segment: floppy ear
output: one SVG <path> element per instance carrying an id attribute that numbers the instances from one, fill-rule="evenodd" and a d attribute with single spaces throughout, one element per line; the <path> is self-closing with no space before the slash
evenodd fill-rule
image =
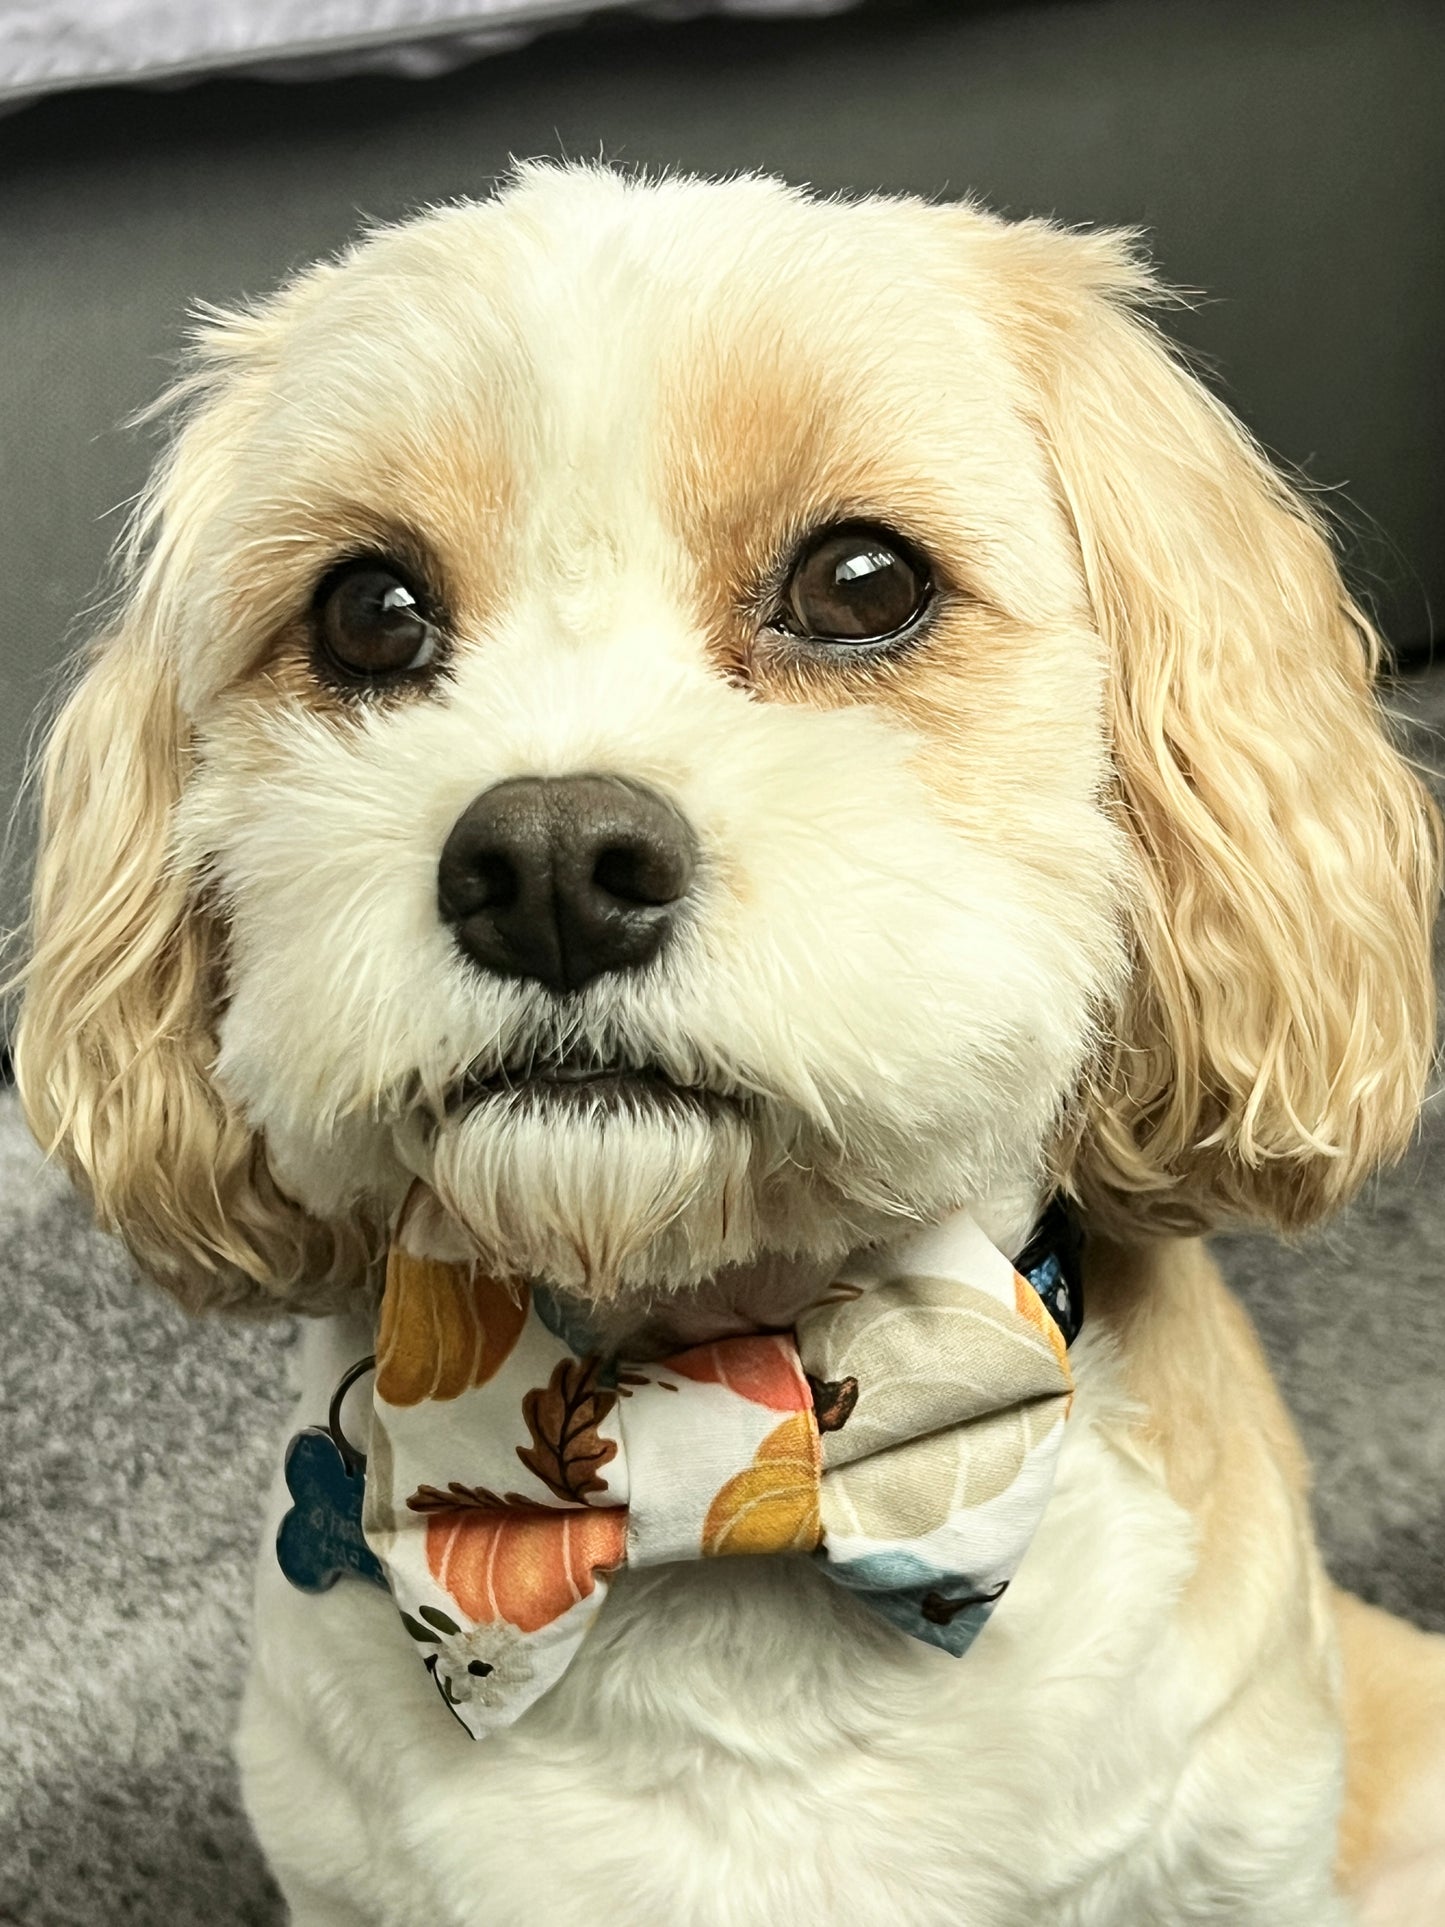
<path id="1" fill-rule="evenodd" d="M 1440 821 L 1426 790 L 1390 741 L 1372 689 L 1381 650 L 1372 628 L 1347 594 L 1319 522 L 1223 406 L 1189 375 L 1135 305 L 1150 285 L 1124 236 L 1068 235 L 1030 223 L 1020 236 L 1030 361 L 1040 426 L 1077 539 L 1092 610 L 1111 657 L 1110 723 L 1120 816 L 1132 843 L 1137 885 L 1132 913 L 1135 966 L 1129 998 L 1085 1095 L 1068 1175 L 1096 1216 L 1190 1230 L 1241 1215 L 1299 1228 L 1339 1206 L 1378 1162 L 1398 1155 L 1410 1140 L 1432 1056 L 1435 1014 L 1429 943 L 1440 878 Z"/>
<path id="2" fill-rule="evenodd" d="M 283 1195 L 271 1175 L 263 1145 L 215 1087 L 211 1074 L 217 1004 L 224 991 L 224 933 L 205 901 L 203 883 L 174 860 L 173 817 L 186 776 L 190 733 L 177 693 L 177 652 L 168 638 L 185 595 L 191 549 L 207 515 L 206 484 L 235 420 L 214 406 L 188 426 L 155 484 L 140 529 L 154 539 L 121 629 L 94 648 L 50 735 L 41 761 L 41 831 L 22 1012 L 16 1036 L 16 1078 L 28 1120 L 40 1143 L 63 1160 L 105 1228 L 121 1235 L 142 1268 L 189 1305 L 319 1306 L 366 1271 L 367 1234 L 361 1226 L 320 1224 Z M 260 330 L 255 317 L 237 317 L 231 337 Z"/>
<path id="3" fill-rule="evenodd" d="M 57 721 L 44 755 L 42 823 L 24 1001 L 16 1039 L 17 1080 L 29 1123 L 43 1146 L 60 1156 L 105 1228 L 119 1234 L 144 1270 L 191 1306 L 320 1302 L 337 1282 L 363 1269 L 354 1234 L 310 1220 L 280 1193 L 269 1172 L 263 1147 L 214 1087 L 212 1018 L 222 978 L 221 933 L 190 879 L 170 861 L 170 829 L 187 751 L 172 676 L 142 634 L 126 631 L 100 645 Z"/>

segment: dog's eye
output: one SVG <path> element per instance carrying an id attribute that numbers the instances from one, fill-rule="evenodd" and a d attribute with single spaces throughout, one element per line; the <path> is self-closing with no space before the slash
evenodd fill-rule
<path id="1" fill-rule="evenodd" d="M 780 625 L 795 635 L 822 643 L 864 644 L 892 640 L 908 629 L 926 609 L 932 592 L 927 569 L 901 537 L 886 529 L 853 523 L 824 530 L 809 539 L 795 561 L 785 587 L 779 617 Z"/>
<path id="2" fill-rule="evenodd" d="M 317 644 L 325 664 L 352 681 L 384 680 L 425 668 L 437 653 L 439 631 L 426 613 L 422 595 L 412 586 L 399 566 L 381 557 L 365 557 L 344 563 L 322 580 L 313 606 Z"/>

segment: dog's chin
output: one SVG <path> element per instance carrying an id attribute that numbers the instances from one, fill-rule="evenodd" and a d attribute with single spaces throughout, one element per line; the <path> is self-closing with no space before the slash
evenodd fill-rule
<path id="1" fill-rule="evenodd" d="M 430 1142 L 428 1177 L 441 1202 L 475 1246 L 482 1261 L 499 1274 L 541 1280 L 600 1301 L 627 1292 L 660 1293 L 689 1287 L 728 1264 L 745 1263 L 756 1254 L 763 1231 L 758 1208 L 770 1165 L 756 1120 L 738 1103 L 701 1092 L 684 1091 L 644 1076 L 616 1076 L 573 1085 L 541 1083 L 481 1092 L 447 1118 Z"/>
<path id="2" fill-rule="evenodd" d="M 400 1126 L 395 1144 L 403 1165 L 426 1180 L 480 1261 L 496 1275 L 545 1283 L 628 1317 L 714 1282 L 725 1297 L 788 1274 L 811 1275 L 860 1247 L 897 1235 L 901 1224 L 935 1221 L 964 1198 L 984 1199 L 1000 1171 L 1012 1180 L 1023 1164 L 968 1153 L 969 1134 L 878 1118 L 822 1133 L 805 1115 L 773 1098 L 674 1083 L 660 1067 L 599 1069 L 592 1061 L 562 1058 L 460 1081 L 441 1113 Z"/>

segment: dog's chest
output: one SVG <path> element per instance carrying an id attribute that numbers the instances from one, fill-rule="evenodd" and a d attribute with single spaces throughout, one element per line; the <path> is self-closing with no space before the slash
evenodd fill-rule
<path id="1" fill-rule="evenodd" d="M 1089 1415 L 1108 1400 L 1089 1386 L 1087 1351 L 1056 1498 L 1010 1593 L 970 1653 L 958 1661 L 896 1635 L 805 1561 L 740 1558 L 622 1578 L 565 1680 L 511 1733 L 473 1743 L 450 1718 L 383 1595 L 350 1581 L 320 1599 L 295 1594 L 262 1564 L 255 1662 L 240 1746 L 252 1815 L 282 1878 L 343 1890 L 358 1922 L 545 1927 L 578 1919 L 723 1927 L 837 1913 L 891 1927 L 1145 1920 L 1163 1815 L 1209 1690 L 1189 1681 L 1168 1629 L 1169 1605 L 1192 1560 L 1188 1522 L 1146 1476 L 1103 1445 Z M 1101 1864 L 1131 1860 L 1141 1886 L 1127 1913 L 1116 1878 L 1102 1912 L 1087 1898 Z"/>

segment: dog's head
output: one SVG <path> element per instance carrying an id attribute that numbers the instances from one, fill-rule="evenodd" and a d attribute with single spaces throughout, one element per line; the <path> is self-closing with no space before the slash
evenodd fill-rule
<path id="1" fill-rule="evenodd" d="M 1297 1226 L 1330 1208 L 1410 1134 L 1430 1047 L 1429 927 L 1438 858 L 1430 805 L 1383 733 L 1370 688 L 1376 650 L 1310 515 L 1135 311 L 1150 287 L 1126 240 L 907 201 L 819 202 L 770 182 L 635 184 L 595 170 L 532 169 L 501 196 L 385 231 L 256 308 L 204 326 L 181 432 L 141 511 L 124 620 L 86 667 L 49 744 L 33 956 L 17 1060 L 29 1115 L 147 1267 L 195 1302 L 261 1289 L 291 1299 L 355 1274 L 415 1172 L 427 1175 L 494 1266 L 593 1291 L 684 1284 L 768 1252 L 831 1258 L 907 1222 L 1064 1183 L 1096 1218 L 1183 1228 L 1242 1213 Z"/>

